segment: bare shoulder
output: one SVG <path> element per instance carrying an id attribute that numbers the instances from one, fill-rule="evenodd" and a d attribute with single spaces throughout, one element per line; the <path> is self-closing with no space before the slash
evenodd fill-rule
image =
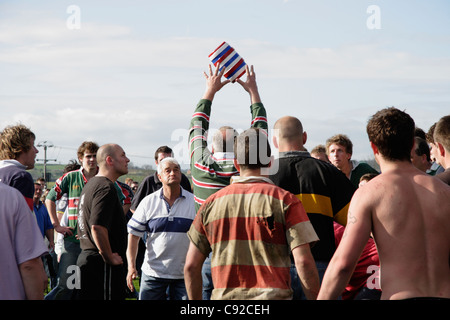
<path id="1" fill-rule="evenodd" d="M 421 192 L 429 198 L 442 206 L 450 206 L 450 201 L 447 200 L 450 198 L 450 186 L 446 184 L 438 178 L 431 176 L 425 175 L 415 177 L 416 186 Z M 443 209 L 443 207 L 440 208 Z"/>
<path id="2" fill-rule="evenodd" d="M 381 190 L 383 186 L 383 179 L 379 179 L 379 177 L 376 177 L 366 184 L 358 188 L 354 194 L 350 203 L 347 219 L 347 226 L 366 220 L 366 221 L 370 221 L 372 217 L 370 217 L 376 208 L 382 197 L 383 196 Z"/>

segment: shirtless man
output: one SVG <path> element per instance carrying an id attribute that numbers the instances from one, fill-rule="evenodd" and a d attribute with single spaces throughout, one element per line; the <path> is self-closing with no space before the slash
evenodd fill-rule
<path id="1" fill-rule="evenodd" d="M 414 167 L 410 161 L 410 153 L 414 143 L 414 122 L 409 115 L 395 108 L 387 108 L 376 113 L 369 121 L 367 128 L 369 139 L 376 159 L 380 166 L 382 173 L 357 190 L 353 198 L 349 209 L 347 226 L 342 240 L 330 263 L 321 286 L 318 299 L 337 299 L 351 276 L 362 250 L 372 232 L 378 250 L 381 267 L 380 271 L 382 299 L 402 299 L 423 297 L 450 298 L 450 271 L 449 266 L 450 234 L 449 230 L 450 222 L 450 188 L 436 178 L 427 175 Z"/>

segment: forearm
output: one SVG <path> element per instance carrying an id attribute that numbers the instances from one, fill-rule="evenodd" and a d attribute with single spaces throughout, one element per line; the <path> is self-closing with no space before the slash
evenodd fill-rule
<path id="1" fill-rule="evenodd" d="M 46 237 L 49 243 L 49 248 L 54 249 L 55 244 L 54 243 L 54 229 L 47 229 L 45 232 Z"/>
<path id="2" fill-rule="evenodd" d="M 64 227 L 60 225 L 60 220 L 57 215 L 56 209 L 56 205 L 54 201 L 47 199 L 46 198 L 45 204 L 51 221 L 55 231 L 56 231 L 65 235 L 68 234 L 68 235 L 72 235 L 72 230 L 68 227 Z"/>
<path id="3" fill-rule="evenodd" d="M 313 257 L 310 250 L 309 244 L 305 244 L 295 248 L 292 252 L 294 259 L 295 264 L 300 281 L 305 295 L 308 300 L 315 300 L 319 292 L 320 286 L 320 281 L 314 258 Z"/>
<path id="4" fill-rule="evenodd" d="M 353 271 L 348 268 L 342 268 L 336 265 L 336 263 L 331 262 L 327 268 L 322 283 L 320 291 L 317 298 L 319 300 L 335 300 L 339 298 L 352 275 Z"/>
<path id="5" fill-rule="evenodd" d="M 184 269 L 185 283 L 187 293 L 190 300 L 202 300 L 202 272 L 201 274 L 203 264 L 207 256 L 200 252 L 198 248 L 191 242 L 186 256 L 186 260 Z"/>
<path id="6" fill-rule="evenodd" d="M 320 282 L 317 269 L 314 265 L 309 264 L 297 268 L 297 270 L 303 290 L 307 299 L 310 300 L 315 300 L 319 292 L 320 286 Z"/>
<path id="7" fill-rule="evenodd" d="M 54 227 L 60 226 L 59 225 L 59 220 L 57 216 L 56 209 L 56 205 L 54 201 L 47 199 L 45 201 L 45 205 L 47 209 L 50 219 Z"/>
<path id="8" fill-rule="evenodd" d="M 201 99 L 198 103 L 195 109 L 190 123 L 189 138 L 189 145 L 191 165 L 198 161 L 202 161 L 205 157 L 204 153 L 209 152 L 206 133 L 209 129 L 209 119 L 211 111 L 211 101 L 206 99 Z"/>
<path id="9" fill-rule="evenodd" d="M 139 237 L 129 233 L 128 238 L 128 244 L 126 254 L 128 265 L 128 269 L 135 269 L 136 267 L 136 258 L 138 250 L 139 242 Z"/>
<path id="10" fill-rule="evenodd" d="M 204 93 L 202 97 L 202 99 L 208 100 L 212 102 L 214 98 L 215 94 L 218 91 L 213 90 L 209 88 L 207 88 Z"/>
<path id="11" fill-rule="evenodd" d="M 109 242 L 109 238 L 108 231 L 105 227 L 97 225 L 93 225 L 91 228 L 93 239 L 98 249 L 100 254 L 103 258 L 105 262 L 107 262 L 111 261 L 112 257 L 112 252 L 111 247 Z"/>
<path id="12" fill-rule="evenodd" d="M 260 103 L 261 103 L 261 100 L 259 92 L 257 87 L 255 83 L 255 86 L 253 87 L 248 91 L 250 96 L 251 104 Z"/>
<path id="13" fill-rule="evenodd" d="M 186 267 L 184 271 L 185 281 L 186 290 L 189 298 L 189 300 L 202 300 L 202 279 L 201 268 L 188 266 L 189 267 Z"/>
<path id="14" fill-rule="evenodd" d="M 44 270 L 41 258 L 38 257 L 33 259 L 26 261 L 19 265 L 19 269 L 22 280 L 24 287 L 26 296 L 28 300 L 41 300 L 43 299 L 45 287 L 47 286 L 47 277 Z"/>

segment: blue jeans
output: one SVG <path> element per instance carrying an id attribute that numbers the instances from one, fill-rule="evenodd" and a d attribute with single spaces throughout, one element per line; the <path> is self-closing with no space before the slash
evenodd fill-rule
<path id="1" fill-rule="evenodd" d="M 143 271 L 140 284 L 139 300 L 188 300 L 187 295 L 184 279 L 175 279 L 159 278 L 153 277 L 146 275 Z"/>
<path id="2" fill-rule="evenodd" d="M 214 288 L 212 280 L 211 271 L 211 257 L 212 253 L 210 253 L 207 258 L 206 258 L 202 267 L 202 299 L 205 300 L 210 300 L 211 295 Z"/>
<path id="3" fill-rule="evenodd" d="M 291 278 L 291 287 L 293 291 L 293 300 L 306 300 L 306 297 L 303 291 L 297 271 L 294 263 L 292 263 L 291 266 L 290 270 Z M 318 271 L 320 283 L 322 283 L 323 277 L 329 262 L 327 261 L 316 261 L 316 267 Z"/>

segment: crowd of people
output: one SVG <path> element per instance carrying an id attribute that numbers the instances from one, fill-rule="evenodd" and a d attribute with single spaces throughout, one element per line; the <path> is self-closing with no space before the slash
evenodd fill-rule
<path id="1" fill-rule="evenodd" d="M 129 160 L 123 147 L 116 144 L 98 145 L 91 141 L 83 141 L 77 151 L 77 162 L 69 163 L 51 190 L 43 196 L 46 181 L 34 180 L 28 170 L 33 168 L 37 152 L 34 133 L 25 125 L 12 125 L 2 129 L 0 142 L 0 299 L 93 300 L 121 300 L 132 297 L 140 300 L 309 299 L 375 300 L 384 299 L 450 299 L 450 116 L 441 117 L 426 133 L 417 127 L 409 114 L 394 107 L 382 109 L 370 117 L 366 129 L 372 150 L 379 169 L 352 159 L 353 144 L 345 134 L 337 134 L 308 152 L 305 146 L 308 137 L 299 118 L 285 115 L 274 123 L 273 147 L 279 150 L 275 159 L 269 142 L 267 114 L 259 93 L 253 66 L 246 66 L 246 80 L 235 80 L 250 95 L 250 128 L 239 134 L 232 126 L 223 126 L 213 134 L 211 146 L 206 142 L 214 96 L 231 81 L 224 78 L 223 71 L 210 65 L 209 72 L 205 72 L 206 88 L 191 117 L 189 135 L 191 180 L 184 174 L 170 147 L 162 146 L 155 151 L 156 172 L 141 182 L 122 183 L 119 178 L 127 174 Z M 139 291 L 135 286 L 136 278 L 139 282 Z"/>

